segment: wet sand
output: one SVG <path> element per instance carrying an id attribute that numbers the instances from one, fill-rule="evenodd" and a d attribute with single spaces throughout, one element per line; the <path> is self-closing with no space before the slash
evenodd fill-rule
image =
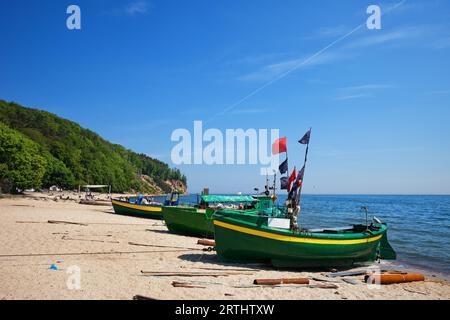
<path id="1" fill-rule="evenodd" d="M 71 200 L 63 200 L 57 195 L 33 193 L 26 197 L 6 197 L 0 199 L 0 299 L 132 299 L 136 294 L 158 299 L 354 299 L 450 299 L 450 283 L 437 277 L 428 276 L 424 282 L 389 285 L 372 288 L 363 283 L 363 276 L 350 277 L 357 284 L 344 283 L 341 278 L 325 278 L 326 271 L 318 272 L 279 271 L 263 265 L 226 265 L 219 262 L 214 252 L 203 251 L 203 246 L 197 245 L 197 238 L 169 234 L 163 221 L 144 219 L 115 215 L 111 206 L 82 205 L 77 203 L 78 194 L 66 194 Z M 337 282 L 324 282 L 311 280 L 310 284 L 336 284 L 338 289 L 327 289 L 297 285 L 285 285 L 274 287 L 264 287 L 252 285 L 255 278 L 287 278 L 305 277 L 323 279 Z M 223 274 L 227 272 L 229 276 L 197 276 L 191 277 L 177 276 L 160 277 L 142 275 L 141 270 L 167 272 L 195 272 Z M 75 277 L 78 269 L 80 273 L 80 288 L 69 288 Z M 49 220 L 78 222 L 85 225 L 53 223 L 48 223 Z M 173 287 L 173 282 L 186 283 L 197 288 Z M 58 270 L 49 269 L 53 263 Z M 129 243 L 150 245 L 146 246 L 133 245 Z"/>

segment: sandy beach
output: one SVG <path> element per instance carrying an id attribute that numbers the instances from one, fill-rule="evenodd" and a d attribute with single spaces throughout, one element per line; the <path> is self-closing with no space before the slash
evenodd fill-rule
<path id="1" fill-rule="evenodd" d="M 198 239 L 171 234 L 167 230 L 163 221 L 151 220 L 115 215 L 110 205 L 84 205 L 77 203 L 78 196 L 70 195 L 73 200 L 64 200 L 54 195 L 34 193 L 26 196 L 0 198 L 0 299 L 132 299 L 136 294 L 157 299 L 367 299 L 450 299 L 450 282 L 428 274 L 425 282 L 388 285 L 372 288 L 363 283 L 363 276 L 348 277 L 356 284 L 346 283 L 340 278 L 327 278 L 326 271 L 312 272 L 278 271 L 263 265 L 226 265 L 218 261 L 214 251 L 204 251 L 204 247 L 196 244 Z M 259 278 L 288 278 L 309 277 L 312 287 L 297 285 L 285 285 L 274 287 L 253 286 L 253 280 Z M 220 275 L 186 277 L 177 275 L 171 276 L 145 276 L 140 271 L 163 272 L 189 272 Z M 69 289 L 67 283 L 74 266 L 80 271 L 80 289 Z M 322 284 L 335 284 L 338 288 L 328 289 L 313 287 Z M 194 288 L 173 287 L 173 282 L 186 283 Z M 49 220 L 75 222 L 81 224 L 49 223 Z M 56 266 L 55 271 L 50 268 L 51 264 Z"/>

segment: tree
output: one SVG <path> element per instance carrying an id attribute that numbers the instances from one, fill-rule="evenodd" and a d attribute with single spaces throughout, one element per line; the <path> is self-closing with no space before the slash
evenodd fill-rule
<path id="1" fill-rule="evenodd" d="M 47 164 L 44 176 L 43 175 L 42 186 L 47 188 L 53 185 L 56 185 L 66 189 L 72 189 L 76 186 L 75 179 L 71 171 L 67 168 L 63 162 L 55 158 L 49 154 L 46 154 L 46 160 Z"/>
<path id="2" fill-rule="evenodd" d="M 40 186 L 45 172 L 46 160 L 41 155 L 40 149 L 38 145 L 20 133 L 8 127 L 4 124 L 0 122 L 0 164 L 0 178 L 2 184 L 9 183 L 13 192 L 16 189 L 26 189 Z"/>

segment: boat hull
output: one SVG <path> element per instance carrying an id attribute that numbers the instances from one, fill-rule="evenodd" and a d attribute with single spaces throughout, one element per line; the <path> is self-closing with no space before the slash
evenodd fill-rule
<path id="1" fill-rule="evenodd" d="M 111 202 L 113 207 L 116 214 L 131 216 L 144 218 L 157 219 L 162 219 L 162 211 L 161 206 L 145 205 L 141 205 L 133 204 L 126 202 L 114 199 L 113 198 Z"/>
<path id="2" fill-rule="evenodd" d="M 214 229 L 211 216 L 215 211 L 211 209 L 200 209 L 192 207 L 182 206 L 163 206 L 162 211 L 162 215 L 168 229 L 171 232 L 182 235 L 199 237 L 212 238 L 214 237 Z"/>
<path id="3" fill-rule="evenodd" d="M 320 238 L 312 234 L 294 233 L 288 230 L 275 230 L 256 224 L 227 217 L 218 217 L 214 215 L 214 223 L 216 250 L 221 261 L 248 262 L 269 262 L 278 267 L 339 267 L 350 266 L 357 262 L 375 261 L 379 252 L 380 242 L 386 230 L 372 235 L 351 237 L 342 235 L 336 236 L 327 235 Z"/>

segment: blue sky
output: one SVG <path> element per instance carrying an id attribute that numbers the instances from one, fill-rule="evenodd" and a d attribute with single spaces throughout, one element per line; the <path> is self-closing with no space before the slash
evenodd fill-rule
<path id="1" fill-rule="evenodd" d="M 26 106 L 44 109 L 77 122 L 113 142 L 150 155 L 171 164 L 170 153 L 175 143 L 170 140 L 172 130 L 179 128 L 193 129 L 193 120 L 209 120 L 203 127 L 224 130 L 228 128 L 279 128 L 282 135 L 287 135 L 291 165 L 301 166 L 304 148 L 296 143 L 309 127 L 313 127 L 304 191 L 310 193 L 450 194 L 450 2 L 445 0 L 383 2 L 347 0 L 343 1 L 170 1 L 143 0 L 107 1 L 40 1 L 19 0 L 0 3 L 0 38 L 2 42 L 0 57 L 0 99 L 15 101 Z M 207 186 L 214 192 L 248 192 L 265 182 L 259 174 L 260 165 L 198 166 L 180 166 L 187 176 L 190 192 L 196 192 Z M 380 5 L 383 13 L 381 30 L 368 30 L 365 26 L 350 34 L 358 25 L 364 25 L 368 15 L 365 10 L 371 3 Z M 82 30 L 69 31 L 66 27 L 66 8 L 71 4 L 80 5 Z"/>

